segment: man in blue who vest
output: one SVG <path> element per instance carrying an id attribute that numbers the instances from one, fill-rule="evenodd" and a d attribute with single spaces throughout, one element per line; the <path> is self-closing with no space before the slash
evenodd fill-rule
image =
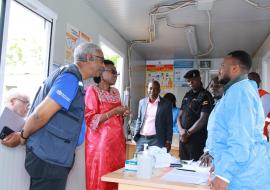
<path id="1" fill-rule="evenodd" d="M 78 46 L 74 52 L 74 63 L 60 68 L 47 78 L 37 93 L 31 108 L 29 116 L 21 132 L 12 134 L 3 140 L 2 144 L 12 147 L 26 143 L 26 154 L 25 167 L 31 178 L 30 187 L 31 190 L 64 190 L 69 172 L 73 165 L 75 152 L 84 119 L 84 90 L 82 80 L 90 77 L 99 76 L 104 69 L 104 59 L 103 54 L 100 48 L 94 44 L 90 43 L 85 43 Z"/>
<path id="2" fill-rule="evenodd" d="M 262 133 L 264 125 L 264 113 L 257 89 L 256 83 L 247 79 L 247 75 L 252 65 L 251 57 L 245 51 L 235 51 L 230 53 L 225 57 L 219 73 L 219 79 L 224 85 L 224 95 L 216 105 L 210 115 L 207 128 L 208 132 L 208 137 L 206 145 L 210 155 L 213 157 L 213 168 L 215 177 L 210 182 L 213 190 L 266 190 L 270 189 L 270 170 L 268 166 L 270 165 L 269 152 L 269 145 L 263 137 Z"/>

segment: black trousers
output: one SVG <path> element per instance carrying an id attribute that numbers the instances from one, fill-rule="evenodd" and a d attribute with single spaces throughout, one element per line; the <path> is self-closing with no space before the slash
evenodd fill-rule
<path id="1" fill-rule="evenodd" d="M 30 185 L 30 190 L 65 190 L 67 179 L 69 173 L 71 168 L 63 167 L 48 163 L 38 158 L 31 150 L 27 148 L 26 153 L 25 167 L 27 171 L 31 178 Z"/>
<path id="2" fill-rule="evenodd" d="M 196 133 L 192 135 L 187 143 L 182 143 L 180 140 L 179 147 L 179 155 L 181 160 L 192 160 L 192 159 L 196 161 L 199 160 L 199 159 L 203 153 L 203 148 L 204 150 L 206 140 L 207 138 L 207 134 L 203 133 Z"/>

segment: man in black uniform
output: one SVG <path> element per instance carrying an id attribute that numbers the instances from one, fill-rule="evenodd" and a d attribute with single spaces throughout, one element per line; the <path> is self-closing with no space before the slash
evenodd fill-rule
<path id="1" fill-rule="evenodd" d="M 203 149 L 207 138 L 207 124 L 208 118 L 213 106 L 213 99 L 211 95 L 208 91 L 204 89 L 201 81 L 200 72 L 197 70 L 192 70 L 187 72 L 184 76 L 185 80 L 186 78 L 189 86 L 190 86 L 191 90 L 186 93 L 182 101 L 181 110 L 179 117 L 180 133 L 179 153 L 182 160 L 189 160 L 193 159 L 197 161 L 203 153 Z"/>

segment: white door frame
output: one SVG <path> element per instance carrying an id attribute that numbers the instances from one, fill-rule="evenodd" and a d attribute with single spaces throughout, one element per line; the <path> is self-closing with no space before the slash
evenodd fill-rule
<path id="1" fill-rule="evenodd" d="M 262 80 L 262 88 L 268 91 L 270 91 L 270 74 L 269 76 L 270 70 L 270 49 L 265 55 L 264 57 L 263 55 L 262 64 L 262 78 L 261 76 Z"/>
<path id="2" fill-rule="evenodd" d="M 124 64 L 126 59 L 125 58 L 124 52 L 123 54 L 120 50 L 119 50 L 109 41 L 101 35 L 99 35 L 99 45 L 101 46 L 102 43 L 109 47 L 111 49 L 122 57 L 122 64 L 124 65 L 122 65 L 120 73 L 121 73 L 120 78 L 120 89 L 118 89 L 120 94 L 121 99 L 123 99 L 124 84 L 125 72 L 124 73 L 125 69 L 125 64 Z"/>
<path id="3" fill-rule="evenodd" d="M 3 27 L 3 37 L 1 46 L 2 46 L 1 52 L 0 67 L 0 87 L 1 91 L 0 96 L 0 109 L 2 105 L 3 94 L 2 92 L 3 92 L 4 78 L 5 63 L 6 53 L 7 35 L 8 27 L 9 21 L 8 23 L 9 17 L 9 11 L 7 10 L 10 10 L 10 0 L 7 0 L 6 2 L 5 9 L 5 13 Z"/>

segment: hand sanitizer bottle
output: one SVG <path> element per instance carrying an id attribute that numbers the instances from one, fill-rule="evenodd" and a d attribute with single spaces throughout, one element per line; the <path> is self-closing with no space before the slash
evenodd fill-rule
<path id="1" fill-rule="evenodd" d="M 139 178 L 147 179 L 151 178 L 153 171 L 153 170 L 155 163 L 155 159 L 153 155 L 149 154 L 148 149 L 147 151 L 148 145 L 149 144 L 144 144 L 144 151 L 142 153 L 138 154 L 137 161 L 138 159 L 137 176 Z"/>

